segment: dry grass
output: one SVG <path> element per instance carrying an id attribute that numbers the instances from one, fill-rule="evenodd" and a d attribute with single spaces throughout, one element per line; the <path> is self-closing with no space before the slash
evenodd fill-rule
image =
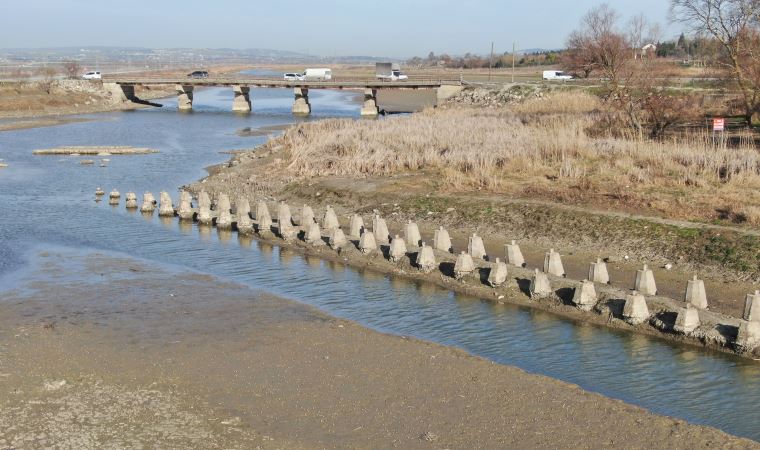
<path id="1" fill-rule="evenodd" d="M 709 135 L 695 133 L 658 142 L 643 139 L 593 138 L 585 132 L 597 120 L 599 101 L 590 94 L 559 92 L 543 98 L 533 99 L 506 109 L 446 108 L 426 111 L 409 117 L 397 117 L 376 121 L 330 120 L 303 124 L 289 131 L 272 145 L 284 145 L 288 156 L 286 162 L 291 173 L 300 177 L 327 176 L 376 176 L 408 171 L 437 171 L 445 187 L 451 190 L 479 189 L 507 193 L 528 193 L 569 201 L 573 195 L 600 201 L 611 196 L 618 202 L 622 199 L 634 205 L 666 212 L 674 207 L 671 216 L 714 218 L 717 210 L 729 210 L 728 215 L 739 221 L 760 222 L 760 156 L 750 138 L 733 148 L 713 144 Z"/>

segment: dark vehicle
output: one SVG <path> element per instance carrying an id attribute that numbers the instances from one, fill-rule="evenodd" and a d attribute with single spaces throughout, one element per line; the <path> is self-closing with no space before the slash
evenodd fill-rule
<path id="1" fill-rule="evenodd" d="M 208 78 L 210 74 L 206 71 L 194 71 L 186 76 L 189 78 Z"/>

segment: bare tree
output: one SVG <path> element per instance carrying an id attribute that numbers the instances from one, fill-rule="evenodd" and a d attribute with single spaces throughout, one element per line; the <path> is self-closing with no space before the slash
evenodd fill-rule
<path id="1" fill-rule="evenodd" d="M 722 56 L 717 61 L 727 72 L 731 80 L 735 82 L 741 94 L 742 108 L 748 122 L 751 123 L 752 117 L 760 111 L 760 0 L 671 0 L 671 14 L 672 20 L 687 24 L 698 34 L 710 36 L 720 44 Z"/>
<path id="2" fill-rule="evenodd" d="M 64 63 L 64 70 L 68 78 L 72 79 L 76 79 L 80 76 L 81 68 L 80 64 L 76 61 L 68 61 Z"/>

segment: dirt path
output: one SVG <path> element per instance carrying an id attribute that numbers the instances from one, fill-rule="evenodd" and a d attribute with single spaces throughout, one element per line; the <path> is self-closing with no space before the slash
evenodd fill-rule
<path id="1" fill-rule="evenodd" d="M 0 295 L 0 447 L 33 448 L 49 445 L 77 448 L 155 446 L 166 448 L 392 448 L 586 448 L 590 447 L 755 448 L 758 444 L 711 429 L 656 415 L 552 379 L 501 366 L 436 344 L 379 334 L 347 321 L 334 319 L 302 305 L 268 296 L 208 276 L 151 267 L 134 260 L 58 250 L 40 255 L 38 268 L 28 275 L 21 289 Z"/>

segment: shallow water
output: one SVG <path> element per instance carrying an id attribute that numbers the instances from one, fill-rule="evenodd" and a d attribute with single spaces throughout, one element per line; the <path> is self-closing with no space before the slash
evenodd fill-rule
<path id="1" fill-rule="evenodd" d="M 648 408 L 653 411 L 724 429 L 735 434 L 760 440 L 760 366 L 749 361 L 648 338 L 575 323 L 542 312 L 491 303 L 453 293 L 427 284 L 417 284 L 302 256 L 250 240 L 239 240 L 235 233 L 203 232 L 193 226 L 132 212 L 93 202 L 95 186 L 136 192 L 168 190 L 204 176 L 202 167 L 228 159 L 220 151 L 250 147 L 264 141 L 265 137 L 239 137 L 236 130 L 291 123 L 291 91 L 257 89 L 252 92 L 254 115 L 231 114 L 232 90 L 210 89 L 195 92 L 195 113 L 179 114 L 172 99 L 167 108 L 93 115 L 97 121 L 0 133 L 0 157 L 10 165 L 0 175 L 0 285 L 12 288 L 29 249 L 47 245 L 115 251 L 161 263 L 174 264 L 236 280 L 260 289 L 319 307 L 330 314 L 354 320 L 381 331 L 409 335 L 459 347 L 495 361 L 575 383 L 583 387 Z M 108 168 L 78 165 L 79 157 L 31 156 L 31 150 L 61 145 L 122 145 L 145 146 L 160 150 L 159 154 L 140 156 L 111 156 Z M 358 117 L 359 105 L 354 93 L 319 91 L 309 95 L 315 112 L 311 119 L 332 116 Z"/>

